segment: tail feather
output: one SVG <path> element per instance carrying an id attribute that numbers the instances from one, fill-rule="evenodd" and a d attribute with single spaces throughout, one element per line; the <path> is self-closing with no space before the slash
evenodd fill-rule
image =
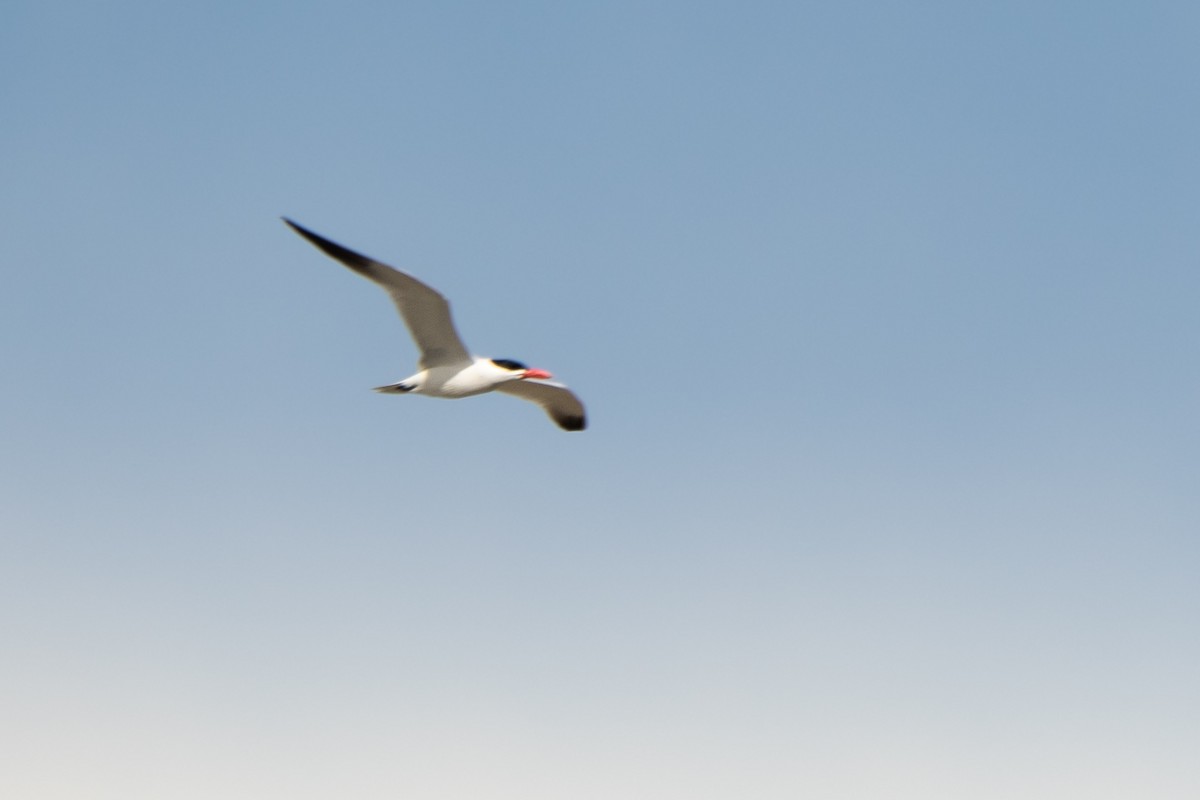
<path id="1" fill-rule="evenodd" d="M 410 384 L 402 382 L 383 386 L 375 387 L 374 390 L 381 393 L 402 394 L 411 392 L 415 387 Z"/>

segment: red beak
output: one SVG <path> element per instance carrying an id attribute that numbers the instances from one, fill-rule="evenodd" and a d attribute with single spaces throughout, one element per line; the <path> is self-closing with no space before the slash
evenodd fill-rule
<path id="1" fill-rule="evenodd" d="M 522 376 L 523 379 L 533 378 L 538 379 L 549 379 L 553 377 L 552 374 L 547 371 L 540 369 L 527 369 Z"/>

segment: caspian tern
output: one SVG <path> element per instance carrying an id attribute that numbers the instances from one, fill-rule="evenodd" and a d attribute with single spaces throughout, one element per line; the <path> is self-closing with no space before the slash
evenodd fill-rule
<path id="1" fill-rule="evenodd" d="M 585 409 L 577 396 L 564 385 L 546 380 L 553 376 L 545 370 L 532 368 L 512 359 L 492 359 L 471 355 L 462 342 L 454 326 L 448 301 L 437 291 L 406 273 L 362 255 L 316 234 L 285 217 L 284 222 L 315 246 L 350 269 L 380 285 L 391 297 L 420 351 L 419 372 L 399 382 L 379 387 L 375 391 L 399 394 L 416 394 L 453 399 L 497 391 L 536 403 L 562 428 L 568 431 L 584 430 L 586 425 Z"/>

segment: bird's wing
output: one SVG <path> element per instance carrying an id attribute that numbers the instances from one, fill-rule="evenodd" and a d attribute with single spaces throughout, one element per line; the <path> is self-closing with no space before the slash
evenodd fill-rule
<path id="1" fill-rule="evenodd" d="M 495 391 L 506 393 L 535 403 L 542 407 L 556 424 L 565 430 L 572 431 L 584 430 L 586 426 L 586 418 L 584 406 L 577 396 L 567 387 L 558 383 L 533 379 L 524 379 L 503 382 L 495 387 Z"/>
<path id="2" fill-rule="evenodd" d="M 472 359 L 455 330 L 448 301 L 437 291 L 410 275 L 330 241 L 284 217 L 285 222 L 298 233 L 328 255 L 384 288 L 392 298 L 411 335 L 421 352 L 419 363 L 422 370 L 440 366 L 470 363 Z"/>

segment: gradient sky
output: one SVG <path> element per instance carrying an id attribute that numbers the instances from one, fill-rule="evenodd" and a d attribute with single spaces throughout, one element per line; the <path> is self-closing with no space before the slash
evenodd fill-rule
<path id="1" fill-rule="evenodd" d="M 0 29 L 0 266 L 0 795 L 25 800 L 191 800 L 276 798 L 926 800 L 1194 798 L 1200 795 L 1200 374 L 1200 6 L 1189 2 L 782 3 L 586 2 L 15 2 Z M 531 406 L 500 395 L 455 402 L 375 395 L 369 388 L 410 375 L 416 353 L 384 295 L 289 232 L 280 215 L 424 278 L 449 296 L 469 347 L 552 370 L 587 400 L 591 430 L 566 435 Z"/>

